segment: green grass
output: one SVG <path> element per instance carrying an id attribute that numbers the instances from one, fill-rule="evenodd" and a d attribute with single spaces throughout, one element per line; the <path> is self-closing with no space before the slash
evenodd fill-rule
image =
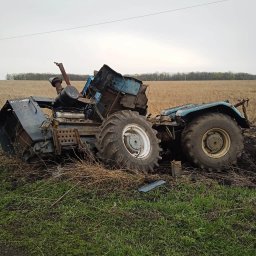
<path id="1" fill-rule="evenodd" d="M 220 186 L 216 185 L 205 185 L 201 183 L 169 185 L 144 194 L 137 192 L 135 187 L 133 191 L 105 194 L 96 190 L 89 190 L 79 185 L 75 187 L 60 201 L 52 206 L 53 203 L 75 185 L 66 181 L 53 182 L 45 180 L 28 183 L 21 180 L 14 184 L 9 180 L 7 171 L 0 171 L 0 249 L 8 255 L 233 255 L 255 255 L 256 247 L 256 191 L 252 189 Z"/>

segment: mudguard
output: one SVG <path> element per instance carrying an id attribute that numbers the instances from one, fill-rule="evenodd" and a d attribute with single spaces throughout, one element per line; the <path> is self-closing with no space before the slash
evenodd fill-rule
<path id="1" fill-rule="evenodd" d="M 169 116 L 173 119 L 177 121 L 183 120 L 181 121 L 186 122 L 200 115 L 204 114 L 208 112 L 216 112 L 225 114 L 230 116 L 236 120 L 239 125 L 243 128 L 249 128 L 250 126 L 249 122 L 248 121 L 241 112 L 230 103 L 227 101 L 219 101 L 221 102 L 216 102 L 201 104 L 190 104 L 164 110 L 161 113 L 161 115 Z"/>
<path id="2" fill-rule="evenodd" d="M 8 100 L 0 112 L 0 143 L 3 150 L 9 153 L 17 153 L 17 150 L 20 150 L 22 154 L 25 150 L 33 145 L 37 142 L 42 142 L 51 139 L 52 136 L 50 132 L 43 132 L 41 128 L 42 125 L 47 119 L 45 115 L 39 105 L 50 104 L 51 101 L 45 98 L 37 98 L 38 102 L 32 97 L 22 99 Z"/>

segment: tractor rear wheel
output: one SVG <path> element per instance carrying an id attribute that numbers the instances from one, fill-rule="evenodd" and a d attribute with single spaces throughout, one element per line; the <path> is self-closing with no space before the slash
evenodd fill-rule
<path id="1" fill-rule="evenodd" d="M 187 125 L 182 134 L 182 144 L 183 152 L 192 163 L 203 169 L 205 168 L 211 170 L 220 170 L 237 163 L 237 159 L 241 156 L 244 147 L 243 138 L 240 127 L 237 124 L 232 118 L 226 115 L 217 113 L 211 113 L 197 118 Z"/>
<path id="2" fill-rule="evenodd" d="M 158 166 L 158 160 L 161 159 L 160 154 L 161 148 L 160 150 L 159 142 L 160 142 L 156 136 L 157 132 L 152 128 L 152 124 L 147 121 L 145 117 L 136 112 L 128 110 L 120 111 L 113 114 L 106 119 L 101 126 L 100 132 L 97 136 L 97 141 L 96 145 L 98 150 L 98 157 L 105 163 L 118 168 L 137 169 L 135 170 L 146 171 L 150 170 L 153 171 L 154 167 Z"/>

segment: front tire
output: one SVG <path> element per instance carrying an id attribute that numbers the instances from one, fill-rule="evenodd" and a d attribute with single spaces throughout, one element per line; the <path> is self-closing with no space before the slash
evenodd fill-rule
<path id="1" fill-rule="evenodd" d="M 153 171 L 154 167 L 158 166 L 158 160 L 161 159 L 160 152 L 159 141 L 156 136 L 156 131 L 152 128 L 152 124 L 147 121 L 145 117 L 134 111 L 124 110 L 115 113 L 106 119 L 101 126 L 101 130 L 97 137 L 97 141 L 96 145 L 98 150 L 98 157 L 105 163 L 118 168 L 135 169 L 141 171 L 146 171 L 150 170 Z"/>
<path id="2" fill-rule="evenodd" d="M 211 113 L 197 118 L 187 125 L 182 134 L 182 145 L 183 151 L 187 158 L 195 165 L 203 169 L 205 168 L 209 170 L 220 170 L 230 166 L 236 164 L 237 160 L 241 155 L 244 147 L 243 138 L 240 127 L 237 124 L 232 118 L 226 115 L 217 113 Z"/>

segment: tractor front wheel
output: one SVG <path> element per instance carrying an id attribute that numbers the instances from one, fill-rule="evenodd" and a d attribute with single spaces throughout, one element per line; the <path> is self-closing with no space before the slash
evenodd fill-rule
<path id="1" fill-rule="evenodd" d="M 237 158 L 241 156 L 244 147 L 243 138 L 240 127 L 237 124 L 232 118 L 226 115 L 217 113 L 211 113 L 197 118 L 187 125 L 182 134 L 182 144 L 183 152 L 192 163 L 201 168 L 205 168 L 211 170 L 220 170 L 237 163 Z"/>

